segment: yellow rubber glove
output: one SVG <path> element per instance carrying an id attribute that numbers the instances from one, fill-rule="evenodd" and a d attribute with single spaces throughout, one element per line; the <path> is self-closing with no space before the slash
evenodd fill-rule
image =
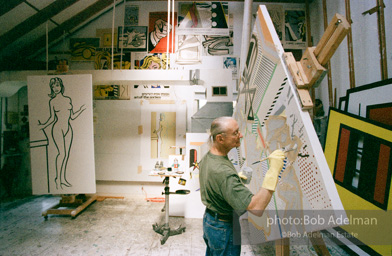
<path id="1" fill-rule="evenodd" d="M 270 167 L 265 176 L 262 185 L 263 188 L 273 191 L 275 191 L 277 184 L 278 180 L 278 176 L 283 166 L 283 161 L 285 158 L 284 152 L 283 151 L 278 149 L 271 153 L 268 157 L 270 163 Z"/>

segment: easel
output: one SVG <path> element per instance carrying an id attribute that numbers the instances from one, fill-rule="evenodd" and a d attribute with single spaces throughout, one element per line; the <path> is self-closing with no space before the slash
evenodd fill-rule
<path id="1" fill-rule="evenodd" d="M 284 58 L 292 76 L 301 102 L 302 108 L 306 110 L 313 108 L 313 103 L 309 91 L 312 87 L 317 87 L 321 82 L 327 72 L 325 67 L 334 53 L 349 31 L 350 25 L 345 18 L 345 17 L 339 14 L 335 14 L 325 31 L 322 37 L 316 47 L 308 47 L 299 62 L 296 62 L 292 53 L 290 52 L 284 53 Z M 330 255 L 320 232 L 316 231 L 309 236 L 308 236 L 315 250 L 318 255 Z M 290 245 L 289 238 L 285 238 L 280 240 L 275 241 L 275 249 L 276 255 L 287 256 L 290 254 L 289 243 Z"/>
<path id="2" fill-rule="evenodd" d="M 320 41 L 316 47 L 308 47 L 299 62 L 296 62 L 292 53 L 288 52 L 284 54 L 284 58 L 292 76 L 297 88 L 298 95 L 301 101 L 302 108 L 307 110 L 313 108 L 313 103 L 309 91 L 313 87 L 318 87 L 327 72 L 326 65 L 335 52 L 338 47 L 348 33 L 350 26 L 345 17 L 339 14 L 335 14 L 324 33 Z"/>
<path id="3" fill-rule="evenodd" d="M 309 239 L 311 242 L 313 247 L 318 255 L 325 256 L 330 256 L 330 254 L 327 248 L 320 232 L 316 231 L 317 232 L 312 232 L 310 236 L 309 235 Z M 275 241 L 275 255 L 278 256 L 289 256 L 290 254 L 290 242 L 289 238 L 286 238 Z"/>
<path id="4" fill-rule="evenodd" d="M 48 209 L 42 213 L 42 217 L 43 215 L 45 219 L 47 219 L 49 214 L 62 215 L 68 215 L 74 218 L 82 211 L 86 208 L 96 200 L 97 200 L 97 195 L 87 196 L 85 194 L 81 194 L 79 195 L 62 195 L 62 198 L 58 204 Z"/>

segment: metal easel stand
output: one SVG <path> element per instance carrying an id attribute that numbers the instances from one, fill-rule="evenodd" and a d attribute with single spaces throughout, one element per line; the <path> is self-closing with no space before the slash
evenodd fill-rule
<path id="1" fill-rule="evenodd" d="M 187 190 L 178 190 L 175 192 L 170 192 L 169 181 L 169 177 L 165 177 L 163 182 L 165 185 L 165 191 L 161 193 L 166 195 L 165 196 L 165 205 L 162 211 L 165 211 L 165 223 L 161 225 L 156 224 L 158 223 L 152 225 L 154 231 L 163 236 L 161 239 L 161 245 L 163 245 L 167 240 L 170 236 L 181 234 L 185 231 L 186 227 L 182 227 L 181 225 L 176 229 L 172 230 L 169 225 L 169 195 L 172 194 L 187 194 L 191 191 Z"/>

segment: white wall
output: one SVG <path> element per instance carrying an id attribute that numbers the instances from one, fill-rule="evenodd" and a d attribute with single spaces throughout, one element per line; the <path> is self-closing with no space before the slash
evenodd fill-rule
<path id="1" fill-rule="evenodd" d="M 381 80 L 380 61 L 377 21 L 377 13 L 362 15 L 362 13 L 376 6 L 376 1 L 360 0 L 351 1 L 351 15 L 352 23 L 351 25 L 352 33 L 355 79 L 355 85 L 356 87 Z M 347 37 L 337 49 L 331 60 L 332 84 L 337 91 L 336 99 L 337 105 L 339 102 L 339 98 L 346 95 L 346 90 L 350 88 Z M 384 0 L 386 8 L 384 9 L 385 17 L 386 45 L 387 49 L 388 74 L 388 78 L 392 78 L 392 18 L 390 14 L 392 11 L 392 0 Z M 316 45 L 322 36 L 324 29 L 323 21 L 322 19 L 323 15 L 322 0 L 316 0 L 311 5 L 311 9 L 313 44 Z M 336 13 L 346 16 L 345 5 L 345 1 L 337 0 L 328 0 L 327 5 L 328 23 Z M 316 91 L 316 97 L 322 99 L 325 110 L 328 111 L 328 89 L 327 78 L 325 78 L 322 83 Z"/>

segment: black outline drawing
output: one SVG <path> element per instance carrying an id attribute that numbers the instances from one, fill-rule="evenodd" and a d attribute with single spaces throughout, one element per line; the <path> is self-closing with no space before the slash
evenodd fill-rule
<path id="1" fill-rule="evenodd" d="M 50 125 L 52 125 L 51 131 L 51 135 L 58 152 L 55 162 L 56 176 L 54 180 L 56 185 L 57 190 L 59 185 L 62 190 L 63 186 L 68 187 L 72 187 L 72 184 L 69 183 L 66 178 L 67 165 L 72 144 L 73 136 L 73 129 L 70 121 L 75 119 L 86 109 L 84 103 L 78 110 L 74 112 L 71 98 L 63 95 L 65 88 L 62 79 L 58 77 L 51 78 L 49 85 L 51 92 L 48 96 L 50 97 L 49 106 L 50 115 L 46 122 L 42 123 L 38 119 L 38 124 L 40 128 L 44 133 L 48 141 L 48 137 L 44 129 Z"/>

